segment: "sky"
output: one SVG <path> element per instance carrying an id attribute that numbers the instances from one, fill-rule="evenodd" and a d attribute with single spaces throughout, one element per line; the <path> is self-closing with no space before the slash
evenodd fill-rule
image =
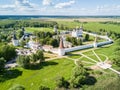
<path id="1" fill-rule="evenodd" d="M 66 16 L 74 15 L 78 16 L 83 15 L 81 16 L 85 15 L 89 16 L 90 15 L 120 15 L 120 0 L 0 0 L 0 15 L 68 15 Z"/>

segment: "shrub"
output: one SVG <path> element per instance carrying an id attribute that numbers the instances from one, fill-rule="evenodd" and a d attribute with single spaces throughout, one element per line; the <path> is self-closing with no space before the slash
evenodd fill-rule
<path id="1" fill-rule="evenodd" d="M 69 86 L 69 82 L 64 79 L 64 77 L 57 77 L 56 82 L 56 86 L 59 88 L 63 88 L 61 87 L 68 88 Z"/>
<path id="2" fill-rule="evenodd" d="M 49 90 L 51 89 L 45 86 L 41 85 L 39 88 L 39 90 Z"/>
<path id="3" fill-rule="evenodd" d="M 25 87 L 21 85 L 17 84 L 18 85 L 15 85 L 8 90 L 25 90 Z"/>

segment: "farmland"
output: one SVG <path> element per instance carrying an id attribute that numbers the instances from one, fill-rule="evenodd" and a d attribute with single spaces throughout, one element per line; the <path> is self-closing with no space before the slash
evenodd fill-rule
<path id="1" fill-rule="evenodd" d="M 57 57 L 55 54 L 55 56 L 49 53 L 45 52 L 45 59 L 51 59 L 51 61 L 47 61 L 41 64 L 40 68 L 39 68 L 35 70 L 24 69 L 19 67 L 17 67 L 10 69 L 11 71 L 11 73 L 7 72 L 9 73 L 4 77 L 0 77 L 1 83 L 0 81 L 0 86 L 2 90 L 8 90 L 8 89 L 16 84 L 18 84 L 23 85 L 26 89 L 27 90 L 38 90 L 41 85 L 47 86 L 48 87 L 52 90 L 53 90 L 57 87 L 56 86 L 55 80 L 57 76 L 62 76 L 67 80 L 69 81 L 72 71 L 75 66 L 74 60 L 71 60 L 67 58 L 62 57 L 59 59 L 52 60 L 52 58 L 56 58 Z M 6 28 L 6 30 L 10 28 L 14 28 L 16 30 L 20 30 L 22 25 L 27 24 L 23 27 L 25 27 L 26 32 L 32 33 L 36 31 L 42 31 L 49 32 L 53 32 L 53 26 L 57 24 L 58 26 L 58 30 L 60 31 L 67 30 L 71 30 L 77 26 L 79 26 L 83 25 L 84 30 L 101 33 L 105 35 L 107 31 L 108 33 L 113 31 L 112 35 L 113 34 L 115 33 L 120 34 L 120 26 L 119 19 L 98 19 L 92 18 L 94 19 L 88 19 L 84 18 L 82 19 L 77 19 L 80 21 L 75 21 L 75 19 L 44 19 L 46 20 L 41 19 L 37 20 L 36 19 L 32 21 L 33 20 L 25 20 L 21 21 L 17 20 L 18 24 L 18 26 L 13 25 L 15 24 L 16 20 L 8 20 L 0 21 L 1 26 L 7 24 L 8 26 L 0 28 L 3 32 Z M 93 70 L 89 71 L 91 75 L 95 77 L 96 81 L 94 84 L 95 85 L 86 85 L 82 87 L 83 89 L 88 90 L 103 90 L 107 89 L 105 87 L 110 85 L 112 82 L 113 87 L 117 87 L 119 85 L 115 84 L 114 85 L 114 81 L 116 84 L 118 79 L 117 74 L 109 70 L 105 70 L 99 69 L 101 70 Z M 92 54 L 92 50 L 96 50 L 95 51 L 99 56 L 102 60 L 105 60 L 105 57 L 101 55 L 104 55 L 108 57 L 110 62 L 114 61 L 111 59 L 114 55 L 114 49 L 117 47 L 115 43 L 112 43 L 114 44 L 108 46 L 102 47 L 98 47 L 97 49 L 93 49 L 81 50 L 75 51 L 67 54 L 66 57 L 68 57 L 74 59 L 79 59 L 79 61 L 90 61 L 84 57 L 80 59 L 81 55 L 77 53 L 82 53 L 86 55 L 92 57 L 90 58 L 96 59 L 96 57 Z M 113 65 L 112 67 L 119 71 L 119 67 L 114 64 Z M 89 67 L 90 65 L 83 62 L 83 64 L 85 67 Z M 39 26 L 34 26 L 33 23 L 34 22 L 38 22 L 37 25 Z M 41 25 L 42 21 L 44 21 L 44 24 L 46 25 Z M 7 27 L 12 24 L 13 27 Z M 116 43 L 116 40 L 110 36 Z M 92 40 L 95 38 L 91 37 L 89 38 Z M 48 20 L 49 22 L 49 23 L 47 22 Z M 117 24 L 114 23 L 118 22 L 117 23 Z M 20 23 L 23 22 L 25 23 Z M 112 81 L 113 79 L 113 83 Z"/>

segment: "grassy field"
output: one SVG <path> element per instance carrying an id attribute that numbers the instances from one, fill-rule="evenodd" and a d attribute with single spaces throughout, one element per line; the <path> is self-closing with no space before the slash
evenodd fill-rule
<path id="1" fill-rule="evenodd" d="M 35 31 L 44 31 L 49 32 L 53 32 L 53 28 L 37 28 L 31 27 L 27 27 L 25 28 L 26 32 L 31 32 L 31 33 Z"/>
<path id="2" fill-rule="evenodd" d="M 64 79 L 69 79 L 71 75 L 71 72 L 74 66 L 75 66 L 73 61 L 69 60 L 62 58 L 64 59 L 52 60 L 54 61 L 49 61 L 43 64 L 41 69 L 35 70 L 26 70 L 21 68 L 17 68 L 16 70 L 16 74 L 20 74 L 14 78 L 10 78 L 7 80 L 3 82 L 0 82 L 0 89 L 3 90 L 8 90 L 8 87 L 9 89 L 12 85 L 16 84 L 20 84 L 25 86 L 26 90 L 38 90 L 38 89 L 40 85 L 44 85 L 49 87 L 53 90 L 54 90 L 55 86 L 55 78 L 58 76 L 63 76 L 66 78 Z"/>
<path id="3" fill-rule="evenodd" d="M 57 86 L 55 86 L 55 79 L 57 76 L 61 76 L 65 77 L 66 80 L 70 80 L 69 79 L 71 75 L 72 70 L 74 67 L 75 66 L 74 61 L 68 60 L 70 59 L 62 58 L 63 59 L 51 60 L 53 61 L 48 61 L 42 65 L 40 69 L 36 70 L 29 70 L 20 68 L 16 68 L 12 69 L 11 73 L 8 72 L 7 76 L 3 78 L 6 80 L 2 82 L 0 82 L 0 89 L 3 90 L 7 90 L 12 86 L 15 84 L 20 84 L 25 86 L 26 90 L 38 90 L 38 89 L 40 85 L 44 85 L 47 86 L 51 88 L 51 90 L 55 90 L 53 89 Z M 83 24 L 84 29 L 90 30 L 93 31 L 97 31 L 101 29 L 104 29 L 108 31 L 114 31 L 118 33 L 120 33 L 120 26 L 111 24 L 102 24 L 98 21 L 97 23 L 95 19 L 94 20 L 93 22 L 92 20 L 87 23 Z M 105 86 L 107 83 L 108 82 L 113 82 L 111 81 L 115 79 L 114 78 L 118 75 L 109 70 L 105 70 L 105 73 L 101 75 L 98 74 L 94 75 L 97 81 L 96 84 L 91 86 L 87 89 L 84 90 L 98 90 L 93 88 L 98 86 L 99 87 Z M 105 47 L 101 47 L 95 50 L 95 51 L 99 56 L 99 54 L 103 54 L 109 57 L 109 59 L 110 61 L 113 56 L 114 52 L 114 48 L 117 46 L 114 44 L 113 45 Z M 79 26 L 83 23 L 74 22 L 73 20 L 67 20 L 61 19 L 63 20 L 57 20 L 55 21 L 59 23 L 57 24 L 62 24 L 70 28 L 76 28 L 74 27 Z M 89 49 L 90 51 L 83 52 L 84 50 L 72 52 L 71 55 L 73 56 L 69 56 L 70 58 L 77 59 L 81 57 L 82 56 L 78 54 L 74 54 L 77 52 L 81 52 L 85 53 L 84 54 L 89 56 L 92 58 L 96 59 L 96 57 L 92 55 L 91 50 L 92 49 Z M 26 27 L 26 32 L 43 31 L 48 31 L 53 32 L 53 28 L 38 28 Z M 57 56 L 50 56 L 50 54 L 45 54 L 46 59 L 47 58 L 52 58 Z M 79 60 L 88 61 L 89 61 L 88 59 L 84 58 L 83 58 Z M 103 61 L 106 58 L 100 55 L 100 59 L 101 57 Z M 113 65 L 113 68 L 118 69 L 120 68 Z M 81 18 L 80 20 L 82 21 Z M 92 37 L 91 39 L 93 39 Z M 101 90 L 103 90 L 102 88 Z M 89 67 L 89 64 L 88 65 Z"/>
<path id="4" fill-rule="evenodd" d="M 87 22 L 87 18 L 83 18 L 85 19 L 77 19 L 81 22 L 74 22 L 74 19 L 68 20 L 70 19 L 60 19 L 62 20 L 58 19 L 57 20 L 55 18 L 54 22 L 56 20 L 56 21 L 59 25 L 63 25 L 68 27 L 71 28 L 76 28 L 74 27 L 83 25 L 83 28 L 87 30 L 95 31 L 99 31 L 100 29 L 104 29 L 109 32 L 109 31 L 113 31 L 117 33 L 120 33 L 120 26 L 119 25 L 107 24 L 98 23 L 101 22 L 110 21 L 119 22 L 120 20 L 120 19 L 106 19 L 108 20 L 104 19 L 100 19 L 90 18 L 90 22 L 88 18 L 88 20 Z M 85 21 L 88 23 L 81 23 Z"/>
<path id="5" fill-rule="evenodd" d="M 84 87 L 84 90 L 110 90 L 110 85 L 112 85 L 111 88 L 116 88 L 118 89 L 111 89 L 114 90 L 119 90 L 117 87 L 120 86 L 116 83 L 118 83 L 117 81 L 119 77 L 118 76 L 117 74 L 112 71 L 108 69 L 107 70 L 99 69 L 94 69 L 96 70 L 92 70 L 91 76 L 94 76 L 96 80 L 96 83 L 93 85 L 89 85 Z M 111 58 L 114 54 L 114 49 L 116 46 L 114 43 L 113 45 L 104 47 L 101 47 L 95 50 L 95 51 L 102 60 L 103 60 L 107 59 L 103 56 L 99 54 L 101 54 L 106 55 L 109 59 L 111 62 Z M 79 54 L 74 54 L 77 53 L 81 51 L 76 51 L 77 52 L 72 52 L 71 55 L 73 55 L 68 57 L 75 59 L 78 59 L 81 61 L 85 61 L 81 63 L 83 63 L 85 67 L 89 67 L 94 65 L 96 64 L 95 63 L 88 59 L 84 57 L 80 59 L 79 58 L 82 56 Z M 93 54 L 91 49 L 87 50 L 89 51 L 86 50 L 87 51 L 82 53 L 92 58 L 93 60 L 94 58 L 97 62 L 98 60 Z M 113 68 L 117 70 L 120 70 L 118 66 L 117 68 L 117 66 L 113 64 L 112 67 Z M 94 64 L 86 63 L 84 62 L 89 62 L 94 63 Z M 80 50 L 82 51 L 81 52 L 83 51 L 85 50 Z"/>
<path id="6" fill-rule="evenodd" d="M 52 19 L 52 18 L 49 20 L 56 21 L 68 21 L 66 22 L 70 21 L 69 22 L 74 20 L 78 20 L 82 22 L 103 22 L 110 21 L 119 22 L 120 20 L 120 18 L 96 18 L 92 17 L 94 18 L 71 18 L 57 19 L 58 18 L 54 19 L 56 18 Z"/>
<path id="7" fill-rule="evenodd" d="M 73 69 L 75 65 L 73 61 L 65 58 L 61 58 L 63 59 L 60 59 L 49 61 L 43 64 L 41 69 L 35 70 L 27 70 L 20 68 L 12 69 L 17 71 L 14 72 L 14 74 L 18 74 L 19 75 L 14 75 L 17 77 L 8 78 L 7 77 L 6 81 L 0 83 L 0 86 L 2 90 L 8 90 L 12 85 L 16 84 L 20 84 L 25 86 L 26 90 L 38 90 L 38 88 L 40 85 L 44 85 L 50 87 L 51 89 L 52 90 L 56 87 L 55 84 L 55 78 L 58 76 L 64 76 L 66 80 L 70 80 L 69 79 L 71 75 L 72 69 Z M 95 85 L 85 86 L 88 87 L 84 90 L 99 90 L 101 89 L 97 87 L 101 87 L 104 86 L 104 87 L 110 83 L 107 84 L 107 82 L 112 82 L 111 79 L 116 80 L 117 76 L 117 74 L 109 70 L 96 70 L 91 72 L 94 72 L 94 75 L 92 75 L 96 78 L 96 82 Z M 105 47 L 101 47 L 101 48 L 95 50 L 95 51 L 99 56 L 99 54 L 103 54 L 109 57 L 110 58 L 112 57 L 114 49 L 116 46 L 114 43 L 113 45 Z M 96 59 L 96 57 L 92 55 L 91 49 L 90 51 L 82 52 L 86 55 L 90 56 L 92 58 Z M 70 58 L 77 59 L 81 57 L 81 55 L 77 54 L 73 54 L 76 52 L 72 52 L 73 56 L 70 56 Z M 89 61 L 88 59 L 84 58 L 83 58 L 79 60 L 88 61 Z M 120 68 L 118 67 L 112 67 L 118 70 Z M 101 56 L 100 57 L 100 58 L 105 59 L 105 57 Z M 85 64 L 85 65 L 90 66 L 89 64 Z M 102 72 L 102 74 L 99 73 Z M 78 52 L 80 51 L 75 51 Z M 83 49 L 82 51 L 84 51 Z M 9 75 L 7 76 L 9 77 Z M 102 90 L 104 90 L 103 88 Z M 102 83 L 104 84 L 101 84 Z"/>
<path id="8" fill-rule="evenodd" d="M 113 44 L 113 45 L 102 47 L 100 47 L 94 50 L 103 61 L 107 58 L 105 57 L 106 55 L 109 59 L 110 61 L 111 59 L 112 58 L 114 54 L 114 50 L 116 46 L 116 44 Z M 72 52 L 71 52 L 69 57 L 75 59 L 77 59 L 82 58 L 79 60 L 84 61 L 92 62 L 92 61 L 86 58 L 85 57 L 81 58 L 82 55 L 76 53 L 81 53 L 81 52 L 86 55 L 96 60 L 97 62 L 98 60 L 96 57 L 96 55 L 95 57 L 92 51 L 94 49 L 87 49 L 86 51 L 84 50 L 80 50 Z M 86 63 L 82 63 L 85 64 L 86 67 L 87 65 Z M 84 51 L 85 51 L 85 52 L 84 53 Z M 105 55 L 105 56 L 104 57 L 104 55 Z M 88 66 L 89 66 L 90 65 L 88 65 Z"/>

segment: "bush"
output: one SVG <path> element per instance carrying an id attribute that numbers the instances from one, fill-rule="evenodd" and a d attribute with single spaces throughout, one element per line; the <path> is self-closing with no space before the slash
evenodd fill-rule
<path id="1" fill-rule="evenodd" d="M 5 64 L 6 60 L 4 58 L 0 58 L 0 72 L 4 71 Z"/>
<path id="2" fill-rule="evenodd" d="M 42 86 L 42 84 L 39 88 L 39 90 L 49 90 L 51 89 L 45 86 Z"/>
<path id="3" fill-rule="evenodd" d="M 80 66 L 76 66 L 73 70 L 72 76 L 70 80 L 70 83 L 71 87 L 76 88 L 81 87 L 84 83 L 86 79 L 88 74 L 85 68 L 81 65 Z"/>
<path id="4" fill-rule="evenodd" d="M 85 41 L 88 41 L 89 39 L 89 34 L 86 34 L 85 37 Z"/>
<path id="5" fill-rule="evenodd" d="M 117 39 L 116 42 L 117 45 L 120 46 L 120 39 Z"/>
<path id="6" fill-rule="evenodd" d="M 14 47 L 9 45 L 2 45 L 0 48 L 0 57 L 2 57 L 6 60 L 8 61 L 12 59 L 13 58 L 15 58 L 17 54 Z"/>
<path id="7" fill-rule="evenodd" d="M 115 53 L 116 51 L 120 51 L 120 46 L 119 46 L 114 49 Z"/>
<path id="8" fill-rule="evenodd" d="M 120 56 L 119 55 L 115 55 L 113 58 L 113 63 L 117 65 L 118 66 L 120 66 Z"/>
<path id="9" fill-rule="evenodd" d="M 69 86 L 69 82 L 64 79 L 64 77 L 57 77 L 56 82 L 56 86 L 59 88 L 63 88 L 61 87 L 68 88 Z"/>
<path id="10" fill-rule="evenodd" d="M 8 90 L 25 90 L 25 87 L 21 85 L 17 84 L 18 85 L 15 85 Z"/>
<path id="11" fill-rule="evenodd" d="M 25 56 L 21 55 L 22 56 L 18 56 L 16 62 L 17 60 L 17 62 L 21 67 L 25 68 L 29 68 L 30 64 L 30 60 L 29 56 Z"/>

